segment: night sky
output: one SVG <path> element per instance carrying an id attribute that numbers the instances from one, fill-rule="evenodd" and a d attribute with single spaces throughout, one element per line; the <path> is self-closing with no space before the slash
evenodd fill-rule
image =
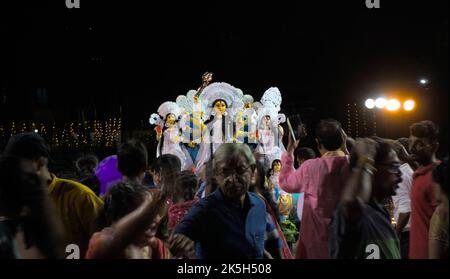
<path id="1" fill-rule="evenodd" d="M 281 90 L 283 98 L 282 110 L 288 114 L 300 111 L 314 111 L 314 118 L 333 117 L 345 122 L 345 107 L 347 103 L 362 103 L 364 99 L 380 92 L 393 91 L 405 92 L 417 100 L 419 106 L 414 114 L 383 120 L 403 127 L 399 130 L 406 134 L 411 123 L 426 118 L 438 122 L 444 132 L 448 130 L 448 1 L 395 1 L 381 0 L 382 8 L 377 10 L 366 9 L 364 0 L 338 1 L 273 1 L 264 4 L 254 1 L 245 5 L 237 1 L 165 1 L 145 5 L 132 4 L 128 1 L 81 1 L 81 10 L 67 10 L 63 0 L 52 0 L 38 4 L 19 1 L 1 8 L 0 35 L 2 39 L 0 87 L 0 116 L 7 120 L 50 116 L 59 121 L 77 120 L 82 109 L 89 118 L 95 113 L 99 118 L 122 113 L 126 127 L 138 127 L 142 120 L 147 124 L 148 117 L 162 103 L 199 86 L 204 71 L 214 72 L 214 80 L 228 82 L 259 99 L 268 87 L 277 86 Z M 45 88 L 48 94 L 48 103 L 42 106 L 36 105 L 31 97 L 36 88 Z M 431 82 L 426 90 L 417 83 L 421 77 L 427 77 Z"/>

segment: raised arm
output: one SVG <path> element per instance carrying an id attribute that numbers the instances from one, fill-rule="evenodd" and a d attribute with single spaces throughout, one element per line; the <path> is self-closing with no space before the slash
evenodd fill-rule
<path id="1" fill-rule="evenodd" d="M 141 231 L 145 230 L 152 223 L 159 222 L 166 209 L 166 205 L 165 198 L 159 193 L 153 193 L 153 195 L 148 197 L 141 206 L 121 219 L 112 226 L 112 237 L 103 243 L 101 251 L 97 251 L 97 254 L 101 257 L 110 257 L 121 253 L 132 241 L 135 236 Z"/>
<path id="2" fill-rule="evenodd" d="M 281 188 L 285 191 L 289 193 L 296 193 L 300 192 L 300 182 L 297 176 L 301 176 L 300 172 L 301 170 L 295 170 L 294 165 L 294 152 L 298 145 L 300 141 L 294 141 L 292 134 L 289 132 L 289 138 L 288 145 L 286 151 L 282 155 L 281 162 L 282 166 L 279 177 L 279 184 Z"/>
<path id="3" fill-rule="evenodd" d="M 357 139 L 355 146 L 356 154 L 358 158 L 356 167 L 352 171 L 344 189 L 342 194 L 341 203 L 345 217 L 351 221 L 359 218 L 366 203 L 367 204 L 370 198 L 372 189 L 372 181 L 373 171 L 375 171 L 374 160 L 376 149 L 376 142 L 370 139 L 365 138 L 363 139 Z"/>

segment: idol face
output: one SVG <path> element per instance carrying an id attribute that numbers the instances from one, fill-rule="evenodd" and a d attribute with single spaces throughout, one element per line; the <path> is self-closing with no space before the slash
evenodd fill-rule
<path id="1" fill-rule="evenodd" d="M 176 124 L 175 123 L 176 119 L 175 115 L 170 113 L 170 114 L 167 115 L 166 119 L 166 123 L 170 125 Z"/>
<path id="2" fill-rule="evenodd" d="M 270 116 L 267 115 L 263 117 L 262 120 L 263 125 L 266 127 L 270 126 L 271 120 Z"/>
<path id="3" fill-rule="evenodd" d="M 275 173 L 279 173 L 281 170 L 281 162 L 277 161 L 275 163 L 274 161 L 273 168 L 273 169 Z"/>
<path id="4" fill-rule="evenodd" d="M 222 100 L 219 100 L 214 103 L 214 109 L 216 112 L 217 113 L 222 115 L 226 112 L 227 106 L 226 102 Z"/>

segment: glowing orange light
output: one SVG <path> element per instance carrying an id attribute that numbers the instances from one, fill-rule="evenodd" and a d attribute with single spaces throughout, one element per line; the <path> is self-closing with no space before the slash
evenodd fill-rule
<path id="1" fill-rule="evenodd" d="M 400 102 L 396 99 L 391 99 L 389 100 L 388 100 L 386 105 L 386 109 L 390 111 L 397 111 L 401 106 Z"/>
<path id="2" fill-rule="evenodd" d="M 415 102 L 412 100 L 408 100 L 403 103 L 403 107 L 405 111 L 409 111 L 413 110 L 415 106 Z"/>

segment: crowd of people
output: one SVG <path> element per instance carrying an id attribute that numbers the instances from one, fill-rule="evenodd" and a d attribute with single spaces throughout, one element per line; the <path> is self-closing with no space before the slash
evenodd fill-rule
<path id="1" fill-rule="evenodd" d="M 99 182 L 94 171 L 100 161 L 94 156 L 85 156 L 76 161 L 75 167 L 79 177 L 78 181 L 59 178 L 49 169 L 52 153 L 48 144 L 38 133 L 24 133 L 13 136 L 0 156 L 0 258 L 68 258 L 67 247 L 75 247 L 76 258 L 153 259 L 325 259 L 329 258 L 404 259 L 448 259 L 448 157 L 439 160 L 436 156 L 439 146 L 439 131 L 437 125 L 429 120 L 411 124 L 409 137 L 396 140 L 373 137 L 352 139 L 347 136 L 338 121 L 324 118 L 317 125 L 315 136 L 318 154 L 287 132 L 288 144 L 282 153 L 281 160 L 275 158 L 268 166 L 255 145 L 239 142 L 217 144 L 200 169 L 186 169 L 178 156 L 166 152 L 153 159 L 142 142 L 133 139 L 122 144 L 117 151 L 117 169 L 122 175 L 121 180 L 112 183 L 105 194 L 99 194 Z M 293 214 L 297 216 L 299 235 L 295 249 L 287 241 L 282 226 L 284 220 Z M 287 193 L 300 194 L 294 198 Z"/>

